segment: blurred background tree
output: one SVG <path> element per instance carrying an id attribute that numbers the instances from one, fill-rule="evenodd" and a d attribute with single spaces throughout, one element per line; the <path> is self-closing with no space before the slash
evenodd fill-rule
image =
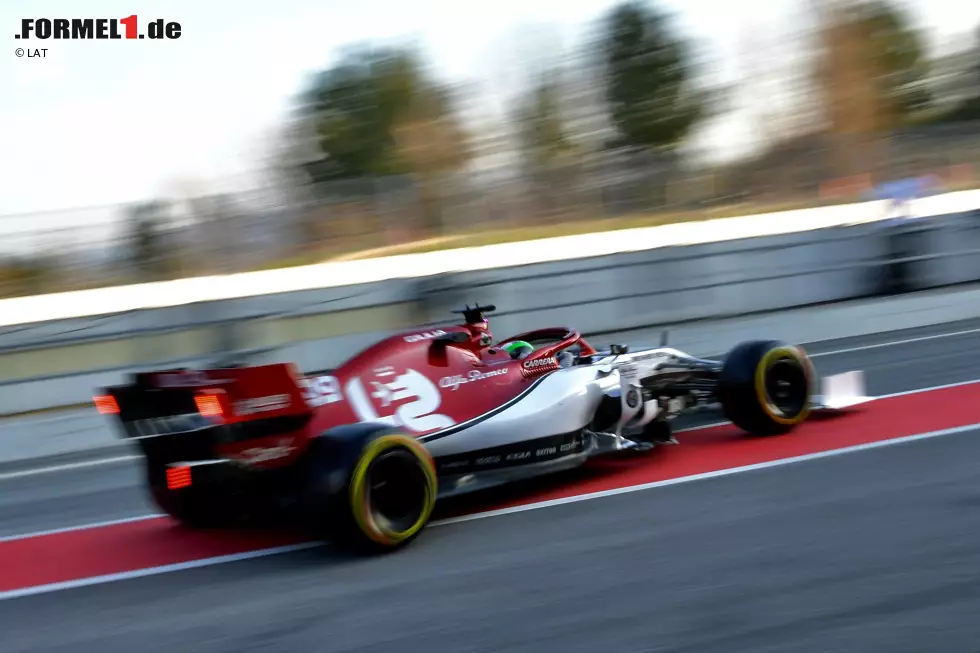
<path id="1" fill-rule="evenodd" d="M 837 172 L 843 177 L 871 170 L 877 142 L 887 131 L 900 129 L 915 124 L 929 110 L 930 98 L 926 82 L 930 67 L 922 37 L 908 14 L 894 4 L 881 0 L 818 0 L 812 3 L 816 20 L 816 54 L 812 71 L 815 97 L 828 131 L 833 137 Z"/>
<path id="2" fill-rule="evenodd" d="M 169 277 L 176 269 L 174 256 L 177 252 L 167 243 L 168 212 L 169 206 L 166 202 L 154 200 L 135 204 L 128 209 L 126 219 L 128 234 L 128 249 L 130 266 L 140 281 L 147 282 L 163 280 Z"/>
<path id="3" fill-rule="evenodd" d="M 942 89 L 949 100 L 934 116 L 934 123 L 961 123 L 971 121 L 980 121 L 980 25 L 974 31 L 972 46 L 963 51 L 951 54 L 946 60 L 949 65 L 941 72 L 943 79 Z"/>
<path id="4" fill-rule="evenodd" d="M 552 72 L 542 76 L 528 94 L 522 98 L 514 118 L 518 131 L 522 153 L 531 165 L 546 165 L 574 152 L 574 145 L 570 138 L 561 105 L 562 98 L 558 73 Z"/>
<path id="5" fill-rule="evenodd" d="M 440 204 L 435 181 L 440 177 L 459 170 L 469 159 L 468 140 L 455 112 L 450 92 L 427 73 L 418 54 L 410 49 L 386 48 L 359 48 L 347 52 L 337 64 L 317 75 L 303 96 L 299 111 L 300 119 L 311 129 L 312 153 L 301 165 L 320 195 L 335 195 L 342 186 L 333 182 L 408 175 L 414 178 L 422 196 L 426 226 L 436 228 L 440 220 Z"/>
<path id="6" fill-rule="evenodd" d="M 566 112 L 567 97 L 564 97 L 560 70 L 550 70 L 539 74 L 529 90 L 518 99 L 513 117 L 524 174 L 530 184 L 533 210 L 538 212 L 553 213 L 560 204 L 559 197 L 568 193 L 575 180 L 573 169 L 577 148 L 571 137 Z"/>
<path id="7" fill-rule="evenodd" d="M 608 145 L 615 147 L 659 148 L 678 146 L 706 114 L 706 98 L 693 90 L 693 59 L 688 45 L 671 26 L 667 16 L 648 3 L 629 1 L 616 6 L 607 14 L 600 44 L 604 66 L 607 102 L 618 136 Z"/>

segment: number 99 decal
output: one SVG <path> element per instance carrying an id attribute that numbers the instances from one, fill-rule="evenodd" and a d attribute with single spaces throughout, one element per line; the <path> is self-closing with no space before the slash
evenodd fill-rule
<path id="1" fill-rule="evenodd" d="M 417 432 L 431 431 L 452 426 L 456 423 L 451 417 L 434 413 L 439 407 L 442 399 L 437 386 L 425 376 L 414 370 L 409 369 L 389 383 L 371 382 L 373 389 L 369 396 L 360 379 L 356 377 L 349 380 L 343 394 L 338 380 L 334 375 L 300 379 L 299 383 L 302 387 L 305 401 L 313 408 L 337 402 L 344 401 L 344 393 L 352 409 L 360 421 L 384 423 L 404 427 Z M 393 414 L 381 417 L 371 398 L 378 400 L 385 409 L 393 410 Z M 392 404 L 407 399 L 413 400 L 390 408 Z"/>
<path id="2" fill-rule="evenodd" d="M 323 376 L 312 378 L 305 378 L 300 380 L 300 384 L 303 388 L 303 394 L 304 398 L 311 407 L 316 407 L 341 401 L 342 397 L 341 389 L 337 378 L 332 376 Z"/>

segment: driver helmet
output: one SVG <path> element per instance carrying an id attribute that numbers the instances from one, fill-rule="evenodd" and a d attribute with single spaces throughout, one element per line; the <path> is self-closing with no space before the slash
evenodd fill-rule
<path id="1" fill-rule="evenodd" d="M 502 348 L 509 353 L 512 359 L 522 359 L 533 353 L 534 347 L 527 342 L 518 340 L 503 345 Z"/>

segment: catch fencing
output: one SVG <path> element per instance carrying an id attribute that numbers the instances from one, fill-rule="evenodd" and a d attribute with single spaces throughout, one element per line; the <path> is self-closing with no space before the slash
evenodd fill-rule
<path id="1" fill-rule="evenodd" d="M 130 204 L 0 217 L 0 298 L 202 275 L 221 274 L 309 263 L 381 250 L 399 252 L 410 242 L 417 248 L 488 244 L 502 237 L 541 238 L 571 230 L 585 232 L 617 226 L 679 222 L 857 201 L 867 198 L 878 183 L 911 176 L 934 175 L 947 191 L 976 186 L 980 169 L 980 125 L 969 123 L 897 133 L 874 139 L 803 137 L 775 145 L 754 158 L 718 165 L 697 164 L 665 154 L 625 151 L 604 152 L 530 168 L 508 164 L 434 178 L 375 178 L 338 182 L 315 190 L 277 183 L 248 185 L 248 191 L 232 190 Z"/>

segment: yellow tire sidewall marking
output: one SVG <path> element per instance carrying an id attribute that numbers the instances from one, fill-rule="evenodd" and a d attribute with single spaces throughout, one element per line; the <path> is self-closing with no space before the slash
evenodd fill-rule
<path id="1" fill-rule="evenodd" d="M 797 348 L 783 346 L 771 349 L 763 356 L 757 366 L 755 376 L 755 388 L 758 402 L 770 419 L 782 425 L 796 425 L 802 423 L 808 416 L 810 412 L 809 396 L 803 408 L 798 415 L 788 418 L 781 415 L 768 399 L 765 384 L 766 372 L 774 361 L 781 358 L 791 358 L 803 367 L 807 379 L 808 395 L 809 395 L 809 386 L 810 370 L 806 360 Z"/>
<path id="2" fill-rule="evenodd" d="M 397 544 L 415 535 L 427 522 L 433 510 L 437 489 L 436 471 L 432 458 L 427 449 L 413 437 L 400 434 L 383 435 L 367 444 L 352 474 L 350 489 L 351 510 L 357 525 L 365 535 L 377 543 L 388 546 Z M 426 502 L 422 512 L 414 524 L 404 531 L 387 531 L 378 526 L 372 515 L 368 501 L 367 482 L 367 473 L 371 465 L 382 453 L 397 447 L 404 447 L 415 453 L 424 468 L 427 480 Z"/>

